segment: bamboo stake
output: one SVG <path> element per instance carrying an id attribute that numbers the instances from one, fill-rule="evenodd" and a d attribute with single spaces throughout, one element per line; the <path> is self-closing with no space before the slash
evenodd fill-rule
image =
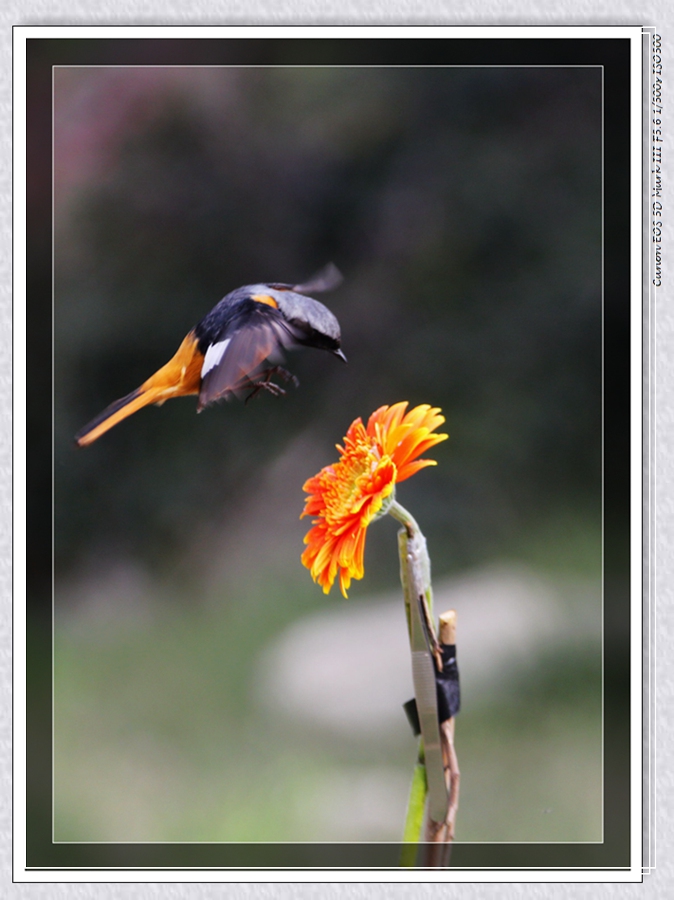
<path id="1" fill-rule="evenodd" d="M 448 781 L 449 793 L 449 806 L 445 824 L 447 833 L 446 840 L 453 841 L 455 829 L 455 822 L 459 804 L 460 772 L 454 742 L 455 718 L 451 717 L 441 724 L 441 732 L 443 739 L 443 757 L 445 757 L 445 774 Z M 455 610 L 450 610 L 440 616 L 440 644 L 447 646 L 456 646 L 456 614 Z"/>
<path id="2" fill-rule="evenodd" d="M 423 855 L 423 864 L 427 867 L 446 867 L 449 863 L 451 844 L 454 839 L 456 818 L 459 800 L 460 773 L 454 743 L 455 718 L 451 717 L 440 724 L 441 740 L 446 780 L 449 792 L 449 803 L 446 817 L 443 822 L 435 822 L 429 815 L 426 821 L 425 838 L 426 844 Z M 440 616 L 440 645 L 456 645 L 456 611 L 450 610 Z"/>

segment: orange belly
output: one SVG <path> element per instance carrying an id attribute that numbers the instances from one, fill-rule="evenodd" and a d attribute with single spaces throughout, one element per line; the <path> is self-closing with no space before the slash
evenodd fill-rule
<path id="1" fill-rule="evenodd" d="M 204 357 L 198 348 L 198 342 L 192 330 L 184 339 L 173 357 L 141 386 L 141 391 L 152 395 L 153 399 L 148 399 L 148 402 L 161 402 L 172 397 L 185 396 L 199 393 L 201 382 L 201 373 Z"/>

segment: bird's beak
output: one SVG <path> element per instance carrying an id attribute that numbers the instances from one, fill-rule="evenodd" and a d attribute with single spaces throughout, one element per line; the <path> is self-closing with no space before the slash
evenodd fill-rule
<path id="1" fill-rule="evenodd" d="M 341 349 L 337 349 L 333 351 L 333 354 L 340 358 L 343 362 L 347 363 L 347 359 Z"/>

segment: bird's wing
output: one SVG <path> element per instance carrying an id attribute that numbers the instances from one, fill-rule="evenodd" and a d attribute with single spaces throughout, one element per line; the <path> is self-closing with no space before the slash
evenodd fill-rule
<path id="1" fill-rule="evenodd" d="M 332 290 L 338 286 L 343 280 L 343 276 L 337 267 L 333 263 L 329 263 L 306 282 L 302 284 L 294 286 L 293 290 L 300 294 L 307 295 L 318 292 L 323 292 Z"/>
<path id="2" fill-rule="evenodd" d="M 340 271 L 333 263 L 329 263 L 306 282 L 298 285 L 293 285 L 285 283 L 270 283 L 269 286 L 278 290 L 291 291 L 304 295 L 329 291 L 334 289 L 343 281 L 343 277 Z"/>
<path id="3" fill-rule="evenodd" d="M 227 398 L 249 386 L 251 377 L 266 359 L 279 360 L 282 348 L 292 346 L 294 342 L 293 329 L 276 314 L 266 314 L 259 316 L 235 330 L 226 334 L 207 348 L 202 366 L 198 410 L 219 399 Z"/>

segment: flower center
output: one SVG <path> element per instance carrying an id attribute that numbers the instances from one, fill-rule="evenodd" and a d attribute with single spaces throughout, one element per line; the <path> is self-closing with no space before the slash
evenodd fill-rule
<path id="1" fill-rule="evenodd" d="M 325 517 L 327 522 L 334 524 L 346 517 L 361 516 L 365 525 L 377 516 L 385 499 L 389 497 L 394 488 L 396 467 L 388 455 L 382 457 L 378 447 L 372 443 L 359 441 L 349 448 L 349 452 L 333 467 L 326 499 Z"/>

